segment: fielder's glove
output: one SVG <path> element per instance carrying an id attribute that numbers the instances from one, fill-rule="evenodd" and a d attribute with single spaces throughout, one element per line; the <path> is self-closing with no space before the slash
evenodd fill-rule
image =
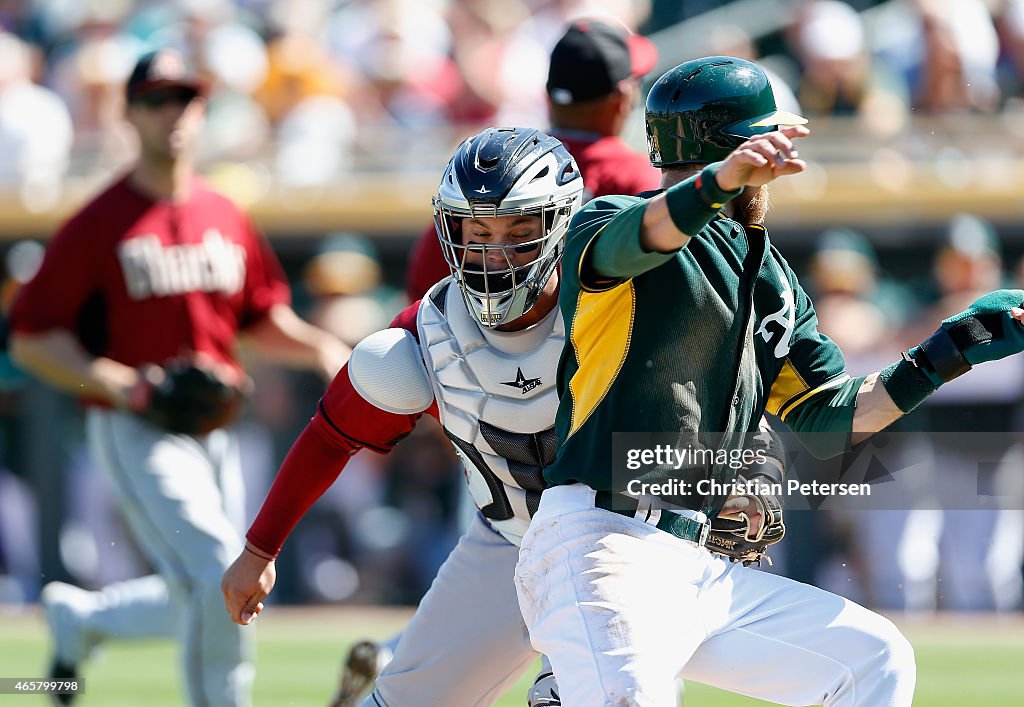
<path id="1" fill-rule="evenodd" d="M 783 485 L 785 475 L 784 448 L 781 441 L 763 418 L 750 447 L 755 453 L 761 451 L 765 462 L 756 462 L 742 471 L 737 479 L 746 485 L 757 485 L 757 492 L 746 495 L 756 505 L 761 517 L 760 526 L 756 529 L 751 528 L 749 515 L 745 513 L 739 513 L 737 518 L 719 516 L 713 519 L 706 544 L 708 550 L 745 565 L 759 564 L 762 558 L 770 559 L 765 556 L 769 546 L 781 540 L 785 534 L 782 503 L 778 496 L 768 492 L 766 487 L 776 484 Z"/>
<path id="2" fill-rule="evenodd" d="M 174 361 L 162 367 L 148 366 L 143 369 L 141 381 L 131 396 L 130 408 L 153 425 L 174 433 L 193 435 L 203 435 L 229 424 L 242 412 L 245 395 L 241 387 L 226 382 L 209 368 L 199 366 L 192 362 Z"/>

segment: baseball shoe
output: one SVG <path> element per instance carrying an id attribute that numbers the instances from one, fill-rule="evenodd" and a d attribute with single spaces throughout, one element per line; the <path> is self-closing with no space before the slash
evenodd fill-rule
<path id="1" fill-rule="evenodd" d="M 53 644 L 53 657 L 49 672 L 50 680 L 74 680 L 78 678 L 79 665 L 86 660 L 98 642 L 98 638 L 85 629 L 83 622 L 84 615 L 92 609 L 94 603 L 90 592 L 62 582 L 50 582 L 42 589 L 40 600 L 48 622 Z M 51 698 L 54 705 L 72 705 L 76 694 L 52 694 Z"/>
<path id="2" fill-rule="evenodd" d="M 536 678 L 528 693 L 528 707 L 560 707 L 562 703 L 559 696 L 558 686 L 553 672 L 541 672 Z"/>
<path id="3" fill-rule="evenodd" d="M 392 658 L 391 649 L 372 641 L 361 641 L 352 646 L 343 665 L 339 688 L 329 707 L 355 707 L 369 690 L 376 678 Z"/>

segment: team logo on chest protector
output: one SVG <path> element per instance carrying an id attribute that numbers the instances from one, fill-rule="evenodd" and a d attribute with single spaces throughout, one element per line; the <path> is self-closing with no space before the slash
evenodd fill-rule
<path id="1" fill-rule="evenodd" d="M 781 327 L 782 333 L 776 345 L 773 353 L 776 358 L 783 358 L 789 354 L 792 335 L 795 328 L 795 317 L 794 294 L 789 282 L 784 275 L 781 279 L 783 290 L 779 294 L 782 300 L 782 305 L 778 311 L 762 319 L 756 334 L 761 336 L 766 343 L 770 342 L 774 331 Z M 771 324 L 777 325 L 771 332 L 767 327 Z"/>
<path id="2" fill-rule="evenodd" d="M 526 378 L 520 366 L 517 370 L 516 380 L 502 383 L 502 385 L 519 388 L 524 395 L 535 388 L 540 386 L 542 382 L 541 378 Z"/>

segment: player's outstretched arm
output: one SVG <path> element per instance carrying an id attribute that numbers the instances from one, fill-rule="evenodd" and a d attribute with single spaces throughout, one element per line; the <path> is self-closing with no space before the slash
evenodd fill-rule
<path id="1" fill-rule="evenodd" d="M 900 361 L 865 379 L 857 394 L 857 408 L 853 418 L 851 443 L 856 444 L 912 410 L 942 385 L 966 373 L 976 364 L 1005 358 L 1024 351 L 1024 290 L 1006 289 L 993 292 L 978 299 L 965 310 L 942 321 L 936 332 L 919 345 L 910 349 Z"/>
<path id="2" fill-rule="evenodd" d="M 350 457 L 359 447 L 346 440 L 333 438 L 318 413 L 295 442 L 280 469 L 248 533 L 245 548 L 223 576 L 221 586 L 226 608 L 233 621 L 247 625 L 263 609 L 262 600 L 272 591 L 276 578 L 275 559 L 290 532 L 309 509 L 335 481 Z"/>
<path id="3" fill-rule="evenodd" d="M 350 361 L 333 380 L 321 400 L 316 414 L 289 451 L 256 517 L 246 535 L 247 547 L 224 575 L 222 589 L 228 614 L 238 623 L 249 623 L 262 607 L 261 603 L 274 585 L 274 560 L 297 523 L 338 477 L 351 456 L 364 447 L 385 455 L 414 428 L 419 415 L 433 403 L 432 390 L 412 332 L 403 327 L 415 321 L 415 306 L 395 320 L 400 326 L 370 335 L 357 346 Z"/>
<path id="4" fill-rule="evenodd" d="M 898 361 L 880 371 L 863 378 L 848 379 L 807 401 L 785 420 L 807 449 L 820 458 L 835 456 L 884 428 L 915 408 L 942 385 L 966 373 L 976 364 L 998 360 L 1024 351 L 1024 289 L 994 291 L 980 298 L 964 311 L 942 321 L 935 333 L 919 345 L 912 348 Z"/>

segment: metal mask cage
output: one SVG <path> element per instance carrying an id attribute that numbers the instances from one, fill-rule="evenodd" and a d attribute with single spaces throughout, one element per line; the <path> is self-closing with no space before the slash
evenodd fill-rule
<path id="1" fill-rule="evenodd" d="M 493 204 L 469 204 L 469 208 L 449 206 L 436 196 L 433 201 L 435 224 L 445 258 L 468 304 L 483 326 L 494 327 L 517 318 L 532 307 L 560 258 L 562 245 L 576 196 L 535 208 L 499 209 Z M 466 218 L 486 219 L 501 216 L 541 216 L 541 235 L 531 240 L 499 244 L 463 242 L 462 222 Z M 535 257 L 517 264 L 518 256 L 535 251 Z M 489 262 L 494 254 L 498 254 L 497 263 Z"/>

